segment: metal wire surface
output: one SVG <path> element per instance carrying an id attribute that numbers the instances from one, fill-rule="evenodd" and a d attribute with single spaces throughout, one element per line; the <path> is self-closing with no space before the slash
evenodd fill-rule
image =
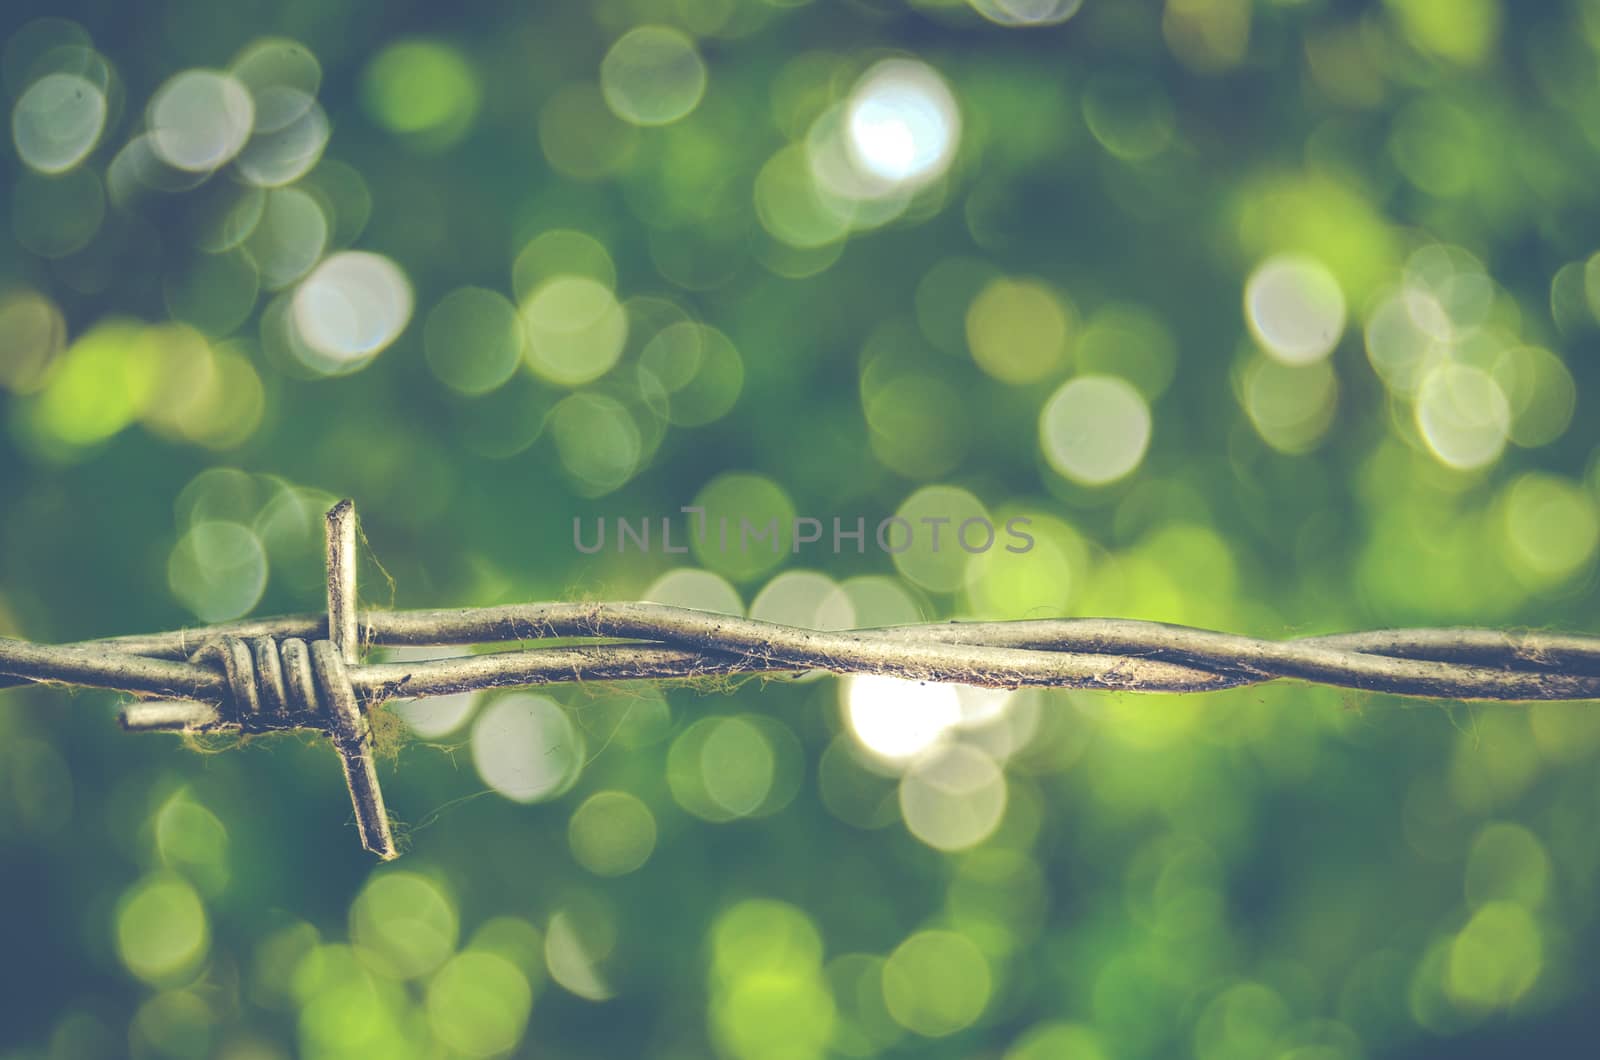
<path id="1" fill-rule="evenodd" d="M 373 765 L 365 711 L 391 696 L 421 697 L 497 687 L 621 680 L 677 680 L 747 674 L 786 674 L 813 670 L 1004 688 L 1033 686 L 1156 693 L 1205 692 L 1285 678 L 1404 696 L 1505 701 L 1600 699 L 1600 637 L 1477 629 L 1409 629 L 1316 636 L 1279 641 L 1151 622 L 1116 619 L 1064 619 L 943 623 L 840 632 L 808 629 L 648 603 L 543 603 L 455 610 L 355 611 L 355 508 L 342 500 L 327 515 L 329 613 L 250 620 L 174 632 L 51 646 L 0 637 L 0 686 L 45 682 L 119 690 L 142 697 L 124 707 L 120 720 L 131 731 L 323 730 L 342 758 L 364 846 L 385 858 L 397 856 Z M 360 662 L 360 648 L 374 645 L 479 645 L 501 649 L 417 662 Z M 508 643 L 563 640 L 563 644 L 504 649 Z"/>

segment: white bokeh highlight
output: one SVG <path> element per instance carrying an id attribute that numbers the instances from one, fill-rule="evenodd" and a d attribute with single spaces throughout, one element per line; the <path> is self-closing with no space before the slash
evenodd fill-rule
<path id="1" fill-rule="evenodd" d="M 1142 461 L 1151 438 L 1152 422 L 1148 403 L 1132 385 L 1119 377 L 1091 375 L 1072 379 L 1059 388 L 1042 409 L 1039 427 L 1041 449 L 1052 469 L 1082 485 L 1099 486 L 1119 480 L 1134 471 Z"/>
<path id="2" fill-rule="evenodd" d="M 861 172 L 879 181 L 891 189 L 914 189 L 937 179 L 951 165 L 959 140 L 962 120 L 955 100 L 945 80 L 929 65 L 910 59 L 887 59 L 871 67 L 856 84 L 845 105 L 846 140 L 851 158 Z"/>
<path id="3" fill-rule="evenodd" d="M 1008 799 L 1008 787 L 1003 769 L 983 750 L 964 744 L 952 744 L 916 762 L 901 780 L 898 793 L 902 816 L 910 833 L 937 850 L 954 851 L 970 848 L 988 838 L 1000 824 Z"/>
<path id="4" fill-rule="evenodd" d="M 954 686 L 919 682 L 877 675 L 856 675 L 842 684 L 847 722 L 858 743 L 870 753 L 889 762 L 903 761 L 913 758 L 938 744 L 948 732 L 962 721 L 962 705 Z"/>
<path id="5" fill-rule="evenodd" d="M 302 106 L 298 115 L 280 126 L 264 128 L 258 119 L 254 134 L 235 160 L 235 168 L 246 181 L 261 187 L 277 187 L 289 184 L 303 177 L 321 158 L 330 136 L 330 124 L 325 112 L 316 99 L 306 96 L 296 102 Z M 277 100 L 296 95 L 296 90 L 282 88 L 270 97 Z"/>
<path id="6" fill-rule="evenodd" d="M 172 77 L 156 93 L 149 104 L 148 121 L 151 147 L 158 158 L 177 169 L 193 172 L 211 172 L 234 158 L 245 145 L 254 127 L 254 106 L 250 92 L 233 76 L 206 70 L 187 70 Z"/>
<path id="7" fill-rule="evenodd" d="M 64 173 L 79 164 L 95 147 L 106 124 L 107 101 L 103 91 L 82 76 L 68 73 L 53 73 L 40 78 L 25 91 L 14 106 L 12 126 L 13 140 L 19 156 L 30 168 L 47 175 Z"/>
<path id="8" fill-rule="evenodd" d="M 329 369 L 354 366 L 377 354 L 397 338 L 409 322 L 413 308 L 412 288 L 401 269 L 387 257 L 369 252 L 347 251 L 326 258 L 299 284 L 290 303 L 290 316 L 296 337 L 314 356 L 327 360 Z"/>
<path id="9" fill-rule="evenodd" d="M 1438 367 L 1423 380 L 1417 395 L 1415 413 L 1417 426 L 1427 446 L 1442 463 L 1459 470 L 1473 470 L 1492 464 L 1503 452 L 1510 432 L 1511 414 L 1509 403 L 1499 383 L 1489 373 L 1469 365 L 1448 363 Z"/>
<path id="10" fill-rule="evenodd" d="M 502 697 L 482 710 L 472 728 L 471 751 L 476 770 L 485 784 L 511 801 L 529 803 L 555 797 L 569 789 L 576 781 L 583 764 L 583 748 L 581 736 L 563 708 L 550 697 L 531 694 L 516 694 Z"/>
<path id="11" fill-rule="evenodd" d="M 1309 364 L 1328 356 L 1339 342 L 1345 326 L 1346 306 L 1341 288 L 1332 273 L 1317 260 L 1301 256 L 1279 256 L 1262 263 L 1250 276 L 1245 287 L 1245 317 L 1253 336 L 1266 353 L 1285 364 L 1298 365 Z"/>

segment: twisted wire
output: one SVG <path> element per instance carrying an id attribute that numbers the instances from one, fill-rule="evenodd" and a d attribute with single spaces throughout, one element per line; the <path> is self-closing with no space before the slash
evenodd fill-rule
<path id="1" fill-rule="evenodd" d="M 838 632 L 813 630 L 657 604 L 553 603 L 456 610 L 370 611 L 357 615 L 360 636 L 371 645 L 449 645 L 545 642 L 540 646 L 422 661 L 346 665 L 349 686 L 364 703 L 518 685 L 639 679 L 672 680 L 743 674 L 782 674 L 814 670 L 1010 688 L 1032 686 L 1148 692 L 1202 692 L 1286 678 L 1402 696 L 1520 701 L 1600 698 L 1600 637 L 1474 629 L 1390 630 L 1273 641 L 1161 623 L 1114 619 L 1062 619 L 945 623 Z M 0 638 L 0 672 L 22 680 L 62 682 L 230 705 L 218 723 L 267 726 L 290 706 L 286 719 L 302 725 L 314 700 L 300 646 L 326 634 L 325 616 L 304 615 L 50 647 Z"/>
<path id="2" fill-rule="evenodd" d="M 339 755 L 363 847 L 387 860 L 398 855 L 378 781 L 365 709 L 393 696 L 422 697 L 517 685 L 792 674 L 816 670 L 1003 688 L 1046 687 L 1160 693 L 1206 692 L 1286 679 L 1404 696 L 1509 701 L 1600 699 L 1600 636 L 1473 629 L 1407 629 L 1269 640 L 1188 627 L 1123 619 L 1061 619 L 935 623 L 850 631 L 816 630 L 651 603 L 539 603 L 456 610 L 356 611 L 354 507 L 343 500 L 327 513 L 327 613 L 241 621 L 194 629 L 49 646 L 0 637 L 0 688 L 27 683 L 55 683 L 124 691 L 139 697 L 121 711 L 123 727 L 138 731 L 267 731 L 310 728 L 327 734 Z M 361 663 L 361 645 L 472 645 L 491 650 L 426 661 Z"/>

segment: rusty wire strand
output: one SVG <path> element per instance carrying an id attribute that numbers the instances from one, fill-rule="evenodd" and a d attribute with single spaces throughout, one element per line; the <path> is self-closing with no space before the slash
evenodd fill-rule
<path id="1" fill-rule="evenodd" d="M 1204 692 L 1284 678 L 1399 695 L 1454 699 L 1532 701 L 1600 698 L 1600 637 L 1477 629 L 1417 629 L 1329 635 L 1274 641 L 1159 623 L 1116 619 L 1062 619 L 943 623 L 840 632 L 817 631 L 655 603 L 550 603 L 454 610 L 364 611 L 357 616 L 362 642 L 372 645 L 455 645 L 583 639 L 597 643 L 526 648 L 422 661 L 369 663 L 349 667 L 352 686 L 364 700 L 436 695 L 511 685 L 639 679 L 670 680 L 731 674 L 788 673 L 815 669 L 997 687 L 1040 686 L 1146 692 Z M 227 692 L 220 668 L 188 660 L 200 646 L 224 638 L 325 637 L 328 622 L 322 615 L 300 615 L 54 646 L 0 638 L 0 672 L 20 681 L 60 682 L 151 695 L 219 701 Z"/>
<path id="2" fill-rule="evenodd" d="M 680 680 L 746 674 L 778 675 L 816 670 L 1003 688 L 1028 686 L 1155 693 L 1205 692 L 1286 678 L 1393 695 L 1460 700 L 1534 701 L 1600 699 L 1600 636 L 1455 628 L 1390 630 L 1271 640 L 1153 622 L 1116 619 L 1065 619 L 938 623 L 849 631 L 821 631 L 650 603 L 541 603 L 453 610 L 355 611 L 353 507 L 345 500 L 328 513 L 328 614 L 245 620 L 186 630 L 49 646 L 0 637 L 0 687 L 33 682 L 77 685 L 128 692 L 140 697 L 122 710 L 123 726 L 136 731 L 319 728 L 329 732 L 344 764 L 364 845 L 386 857 L 395 856 L 361 713 L 385 699 L 449 694 L 495 687 L 626 680 Z M 424 661 L 363 663 L 359 646 L 473 645 L 494 650 Z"/>

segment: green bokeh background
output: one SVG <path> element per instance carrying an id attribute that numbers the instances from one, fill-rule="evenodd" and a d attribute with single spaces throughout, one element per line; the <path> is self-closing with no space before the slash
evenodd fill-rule
<path id="1" fill-rule="evenodd" d="M 320 607 L 320 507 L 353 496 L 367 532 L 364 602 L 401 608 L 643 596 L 671 569 L 704 566 L 750 603 L 785 571 L 891 620 L 1099 615 L 1159 619 L 1272 637 L 1409 624 L 1592 628 L 1600 453 L 1592 410 L 1600 329 L 1600 3 L 1481 0 L 972 0 L 604 0 L 592 3 L 173 2 L 13 3 L 0 16 L 8 116 L 0 232 L 0 633 L 57 642 Z M 1600 721 L 1591 704 L 1473 706 L 1278 684 L 1201 696 L 1028 693 L 995 724 L 951 731 L 935 765 L 873 762 L 850 731 L 848 685 L 830 678 L 721 688 L 551 689 L 551 703 L 485 695 L 446 733 L 387 733 L 382 779 L 408 853 L 382 868 L 360 851 L 332 751 L 289 736 L 212 751 L 116 729 L 113 696 L 30 687 L 0 693 L 0 1056 L 118 1056 L 963 1057 L 1003 1058 L 1500 1056 L 1514 1047 L 1568 1055 L 1592 1038 Z M 263 40 L 296 42 L 331 133 L 315 167 L 264 193 L 232 162 L 210 175 L 133 164 L 164 84 L 187 69 L 227 70 Z M 1040 546 L 1027 555 L 579 553 L 571 521 L 669 515 L 700 501 L 735 512 L 847 518 L 955 512 L 1032 517 Z M 858 199 L 818 191 L 808 160 L 882 60 L 923 62 L 955 108 L 934 118 L 955 154 L 921 186 Z M 344 375 L 297 358 L 282 323 L 314 260 L 346 250 L 383 255 L 405 275 L 413 302 L 394 341 Z M 1130 473 L 1098 486 L 1067 477 L 1040 416 L 1066 384 L 1110 375 L 1150 410 L 1149 446 Z M 1333 281 L 1342 302 L 1327 359 L 1287 366 L 1245 291 L 1276 260 Z M 479 775 L 472 727 L 499 703 L 549 720 L 566 772 L 540 802 L 509 799 Z M 67 69 L 105 93 L 107 122 L 82 160 L 48 175 L 16 113 L 30 85 Z M 638 26 L 669 27 L 699 55 L 650 80 L 619 42 Z M 539 360 L 538 328 L 573 331 L 576 362 Z"/>

